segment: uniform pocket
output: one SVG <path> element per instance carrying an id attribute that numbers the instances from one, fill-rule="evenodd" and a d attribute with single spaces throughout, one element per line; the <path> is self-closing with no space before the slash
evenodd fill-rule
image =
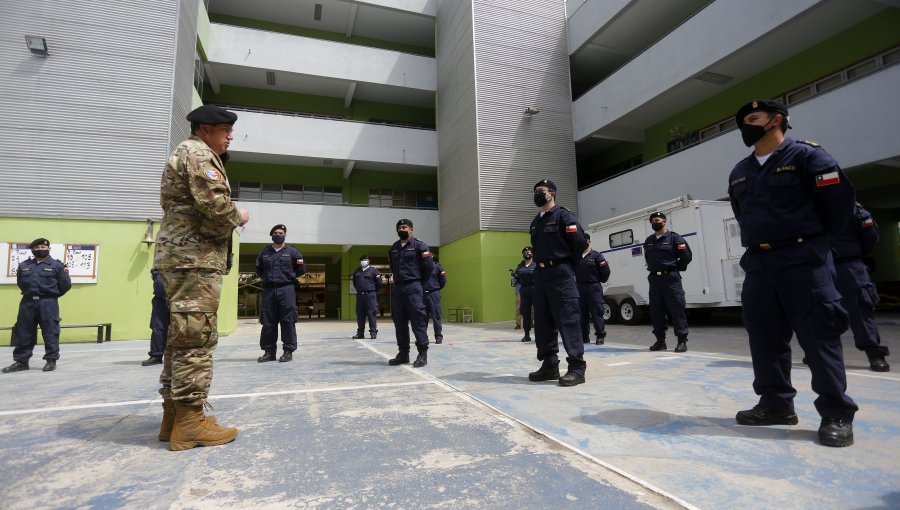
<path id="1" fill-rule="evenodd" d="M 811 289 L 812 299 L 811 308 L 807 318 L 806 326 L 815 339 L 819 340 L 838 339 L 840 335 L 848 329 L 849 323 L 849 316 L 841 301 L 840 296 L 834 286 L 827 286 Z"/>
<path id="2" fill-rule="evenodd" d="M 880 301 L 877 291 L 874 285 L 870 283 L 868 283 L 859 287 L 859 294 L 858 298 L 859 306 L 873 312 L 875 307 Z"/>
<path id="3" fill-rule="evenodd" d="M 782 172 L 771 175 L 767 181 L 768 184 L 772 186 L 796 186 L 800 184 L 800 174 L 796 171 L 789 172 Z"/>

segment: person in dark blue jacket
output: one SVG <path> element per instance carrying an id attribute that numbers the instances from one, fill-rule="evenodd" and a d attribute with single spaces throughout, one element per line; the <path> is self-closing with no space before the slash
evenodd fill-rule
<path id="1" fill-rule="evenodd" d="M 302 253 L 292 246 L 285 243 L 286 235 L 286 225 L 280 224 L 271 228 L 270 233 L 273 242 L 259 253 L 256 263 L 256 272 L 263 280 L 263 289 L 260 319 L 262 326 L 260 337 L 260 347 L 265 353 L 256 361 L 261 362 L 275 361 L 276 357 L 278 330 L 280 324 L 281 338 L 284 352 L 278 359 L 279 363 L 292 361 L 292 354 L 297 348 L 296 325 L 298 314 L 294 285 L 297 278 L 307 273 Z"/>
<path id="2" fill-rule="evenodd" d="M 582 228 L 573 212 L 555 203 L 557 187 L 552 181 L 545 179 L 535 183 L 533 200 L 539 211 L 529 227 L 537 268 L 535 272 L 535 311 L 536 315 L 535 336 L 538 360 L 542 362 L 540 369 L 529 374 L 529 380 L 534 381 L 558 380 L 559 386 L 574 386 L 585 382 L 586 363 L 583 358 L 584 348 L 581 339 L 578 297 L 574 267 L 587 245 Z M 559 377 L 559 367 L 557 330 L 562 338 L 567 355 L 568 370 L 565 375 Z"/>
<path id="3" fill-rule="evenodd" d="M 423 284 L 423 289 L 425 294 L 426 310 L 427 314 L 426 321 L 426 329 L 428 317 L 432 319 L 435 340 L 435 344 L 441 344 L 443 340 L 442 327 L 441 296 L 440 291 L 446 284 L 446 273 L 444 267 L 438 263 L 438 258 L 434 256 L 435 266 L 430 278 Z"/>
<path id="4" fill-rule="evenodd" d="M 151 330 L 151 347 L 148 353 L 149 358 L 141 363 L 142 366 L 149 366 L 163 363 L 162 362 L 167 339 L 169 322 L 169 308 L 165 291 L 164 283 L 158 270 L 155 267 L 151 269 L 151 274 L 153 281 L 153 297 L 151 301 L 151 317 L 149 326 Z"/>
<path id="5" fill-rule="evenodd" d="M 652 351 L 666 350 L 666 315 L 670 316 L 677 341 L 675 352 L 686 352 L 689 331 L 685 312 L 686 302 L 680 272 L 685 271 L 692 258 L 692 253 L 689 245 L 680 234 L 667 230 L 667 216 L 661 212 L 655 212 L 650 215 L 649 220 L 655 233 L 647 237 L 644 244 L 644 253 L 648 271 L 650 313 L 656 342 L 648 349 Z"/>
<path id="6" fill-rule="evenodd" d="M 529 343 L 532 339 L 530 333 L 532 329 L 533 323 L 534 285 L 534 273 L 537 267 L 533 259 L 533 248 L 530 246 L 525 246 L 522 251 L 523 260 L 517 266 L 513 273 L 513 279 L 519 286 L 519 312 L 523 319 L 524 336 L 520 341 Z"/>
<path id="7" fill-rule="evenodd" d="M 57 300 L 71 289 L 72 285 L 68 268 L 61 262 L 50 257 L 50 242 L 45 238 L 37 238 L 30 245 L 33 257 L 19 263 L 16 274 L 17 284 L 23 296 L 20 302 L 17 321 L 14 327 L 15 345 L 13 352 L 14 363 L 2 369 L 3 373 L 29 370 L 29 361 L 37 341 L 37 326 L 40 325 L 45 350 L 43 371 L 53 371 L 60 356 L 59 352 L 60 314 Z"/>
<path id="8" fill-rule="evenodd" d="M 581 333 L 583 343 L 589 343 L 590 324 L 588 319 L 592 318 L 595 330 L 596 344 L 601 345 L 605 343 L 606 334 L 603 316 L 604 304 L 602 283 L 608 282 L 611 272 L 605 257 L 600 253 L 590 248 L 590 234 L 584 233 L 588 245 L 576 267 L 575 272 L 579 296 Z"/>
<path id="9" fill-rule="evenodd" d="M 889 355 L 889 347 L 882 345 L 875 317 L 875 306 L 879 301 L 878 293 L 869 276 L 868 270 L 862 259 L 873 251 L 879 239 L 878 227 L 871 214 L 857 202 L 847 227 L 833 239 L 833 248 L 837 278 L 837 288 L 842 297 L 843 303 L 849 314 L 850 327 L 853 333 L 856 348 L 866 353 L 870 363 L 870 369 L 877 372 L 888 372 L 891 368 L 884 358 Z"/>
<path id="10" fill-rule="evenodd" d="M 377 312 L 378 308 L 377 297 L 378 290 L 382 287 L 383 283 L 382 275 L 378 269 L 370 265 L 369 256 L 363 254 L 360 258 L 360 267 L 355 270 L 351 278 L 356 294 L 357 332 L 353 339 L 363 339 L 366 320 L 368 321 L 371 340 L 377 338 Z"/>
<path id="11" fill-rule="evenodd" d="M 819 442 L 825 445 L 839 447 L 853 444 L 852 422 L 858 407 L 846 393 L 847 383 L 840 335 L 848 328 L 848 315 L 835 285 L 836 274 L 832 256 L 832 239 L 841 234 L 851 217 L 854 204 L 854 190 L 836 161 L 823 149 L 813 142 L 793 140 L 784 136 L 789 125 L 787 108 L 775 101 L 755 100 L 739 108 L 735 118 L 745 145 L 754 147 L 753 152 L 736 165 L 728 178 L 728 194 L 740 228 L 742 245 L 747 248 L 740 262 L 746 274 L 742 287 L 743 320 L 748 333 L 754 373 L 753 389 L 760 397 L 758 404 L 751 409 L 737 412 L 736 422 L 743 425 L 793 425 L 799 423 L 794 408 L 795 389 L 791 383 L 791 337 L 795 335 L 806 356 L 812 376 L 812 388 L 818 395 L 814 405 L 822 418 L 818 432 Z"/>
<path id="12" fill-rule="evenodd" d="M 389 360 L 389 365 L 409 364 L 410 336 L 409 330 L 411 325 L 415 339 L 418 355 L 412 366 L 419 367 L 427 365 L 428 341 L 426 319 L 426 309 L 423 286 L 431 276 L 435 266 L 430 249 L 427 244 L 413 237 L 413 222 L 408 219 L 400 219 L 396 225 L 397 234 L 400 239 L 392 245 L 389 251 L 389 257 L 393 280 L 392 291 L 392 316 L 395 327 L 398 349 L 397 356 Z"/>

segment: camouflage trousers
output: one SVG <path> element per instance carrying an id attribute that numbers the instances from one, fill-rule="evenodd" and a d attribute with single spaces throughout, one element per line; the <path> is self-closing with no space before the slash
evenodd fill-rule
<path id="1" fill-rule="evenodd" d="M 190 405 L 201 405 L 206 402 L 213 374 L 212 354 L 218 342 L 217 321 L 217 311 L 221 294 L 222 274 L 215 270 L 160 270 L 169 302 L 170 320 L 160 379 L 161 387 L 159 391 L 162 396 Z"/>

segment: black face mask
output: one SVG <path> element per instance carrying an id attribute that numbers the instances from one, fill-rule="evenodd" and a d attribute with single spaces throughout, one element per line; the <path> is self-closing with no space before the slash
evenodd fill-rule
<path id="1" fill-rule="evenodd" d="M 654 231 L 658 231 L 664 228 L 664 224 L 660 223 L 651 223 L 651 227 Z"/>
<path id="2" fill-rule="evenodd" d="M 408 231 L 398 231 L 398 236 L 401 240 L 405 241 L 409 238 L 410 234 Z"/>
<path id="3" fill-rule="evenodd" d="M 542 193 L 536 192 L 534 194 L 534 202 L 537 207 L 542 207 L 547 204 L 548 201 L 546 197 L 546 193 Z"/>
<path id="4" fill-rule="evenodd" d="M 32 250 L 32 253 L 35 258 L 44 258 L 48 257 L 50 253 L 50 249 L 46 249 L 42 250 Z"/>
<path id="5" fill-rule="evenodd" d="M 750 124 L 745 123 L 741 125 L 740 129 L 743 141 L 747 147 L 753 146 L 757 142 L 764 137 L 767 132 L 765 126 Z"/>
<path id="6" fill-rule="evenodd" d="M 272 240 L 275 244 L 279 244 L 284 243 L 284 242 L 286 238 L 284 235 L 274 235 L 270 237 L 272 238 Z"/>
<path id="7" fill-rule="evenodd" d="M 532 254 L 529 252 L 527 252 L 523 254 L 523 258 L 526 260 L 530 260 L 532 258 Z"/>

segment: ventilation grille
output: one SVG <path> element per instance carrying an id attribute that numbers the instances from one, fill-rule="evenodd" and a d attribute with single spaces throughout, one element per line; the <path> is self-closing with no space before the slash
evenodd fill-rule
<path id="1" fill-rule="evenodd" d="M 266 83 L 271 86 L 272 86 L 276 85 L 275 72 L 271 71 L 267 71 L 266 74 Z"/>

